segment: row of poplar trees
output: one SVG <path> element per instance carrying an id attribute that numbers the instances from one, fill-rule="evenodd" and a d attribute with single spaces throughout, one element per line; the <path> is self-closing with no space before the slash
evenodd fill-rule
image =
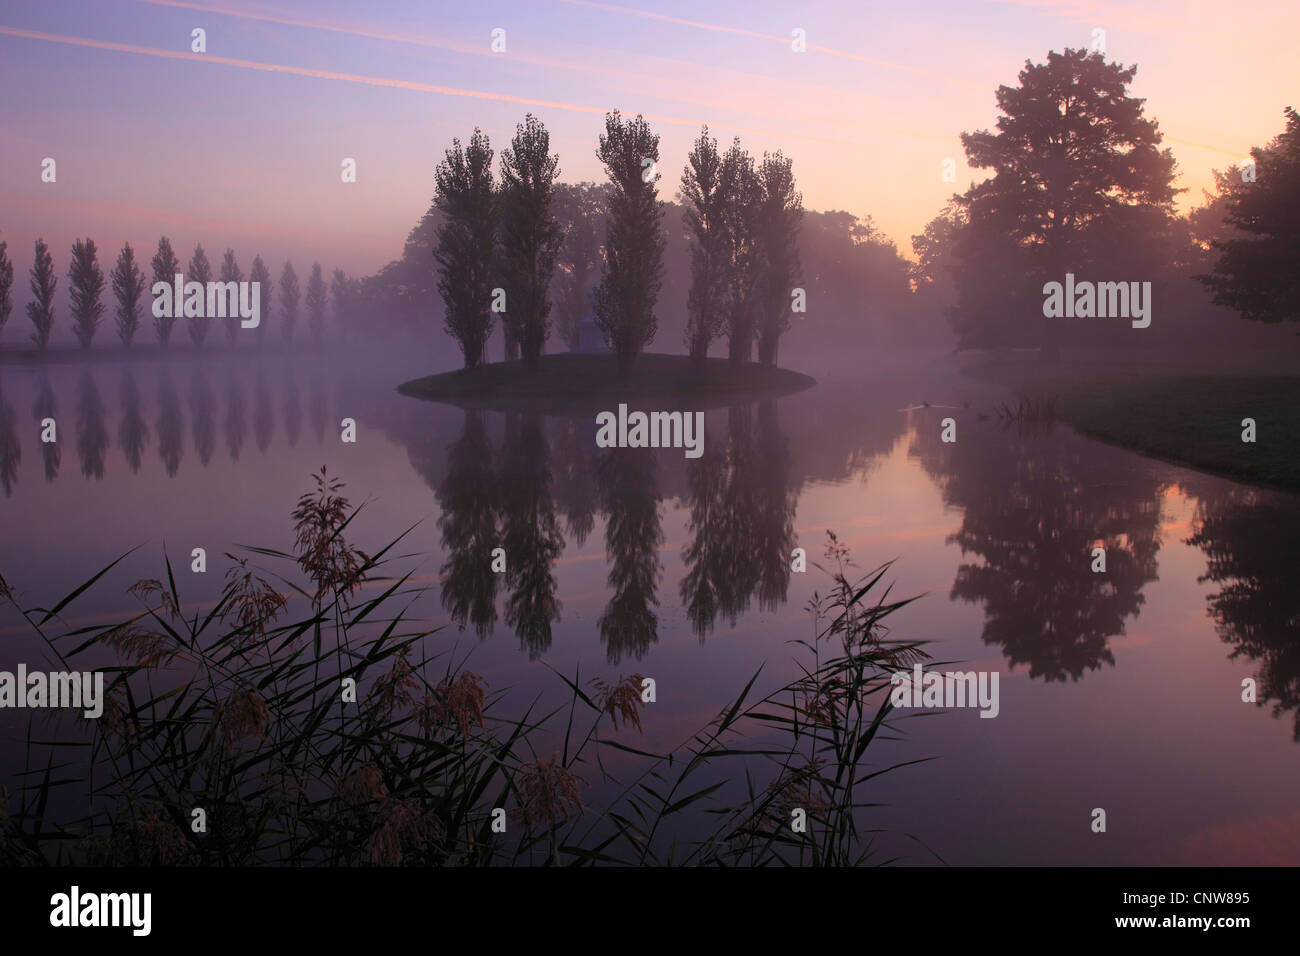
<path id="1" fill-rule="evenodd" d="M 131 348 L 144 316 L 153 312 L 145 292 L 160 281 L 171 287 L 182 266 L 167 237 L 160 238 L 152 263 L 152 282 L 148 285 L 130 243 L 125 243 L 108 277 L 116 303 L 116 329 L 124 347 Z M 90 238 L 73 243 L 68 274 L 73 330 L 83 349 L 89 349 L 104 314 L 105 277 L 97 261 L 98 249 Z M 38 238 L 29 282 L 33 300 L 27 304 L 27 313 L 33 325 L 32 340 L 41 351 L 47 348 L 55 322 L 54 298 L 57 285 L 53 259 L 46 242 Z M 336 313 L 350 313 L 358 296 L 358 283 L 335 268 L 331 288 L 327 290 L 320 263 L 314 263 L 307 283 L 305 301 L 309 330 L 318 342 L 323 335 L 328 293 L 333 295 Z M 298 277 L 291 262 L 285 262 L 279 282 L 278 317 L 285 342 L 291 341 L 298 318 L 301 295 Z M 272 310 L 273 288 L 271 274 L 260 256 L 255 256 L 248 279 L 260 284 L 260 322 L 256 329 L 257 342 L 263 342 Z M 5 326 L 13 307 L 14 270 L 5 242 L 0 242 L 0 332 Z M 201 244 L 196 247 L 184 273 L 185 280 L 206 283 L 213 279 L 213 271 Z M 176 302 L 171 316 L 153 317 L 159 344 L 167 348 L 182 305 Z M 195 347 L 203 347 L 211 326 L 211 316 L 186 317 L 187 329 Z M 219 274 L 219 282 L 245 280 L 232 249 L 225 250 Z M 233 345 L 242 319 L 237 315 L 223 319 L 229 342 Z"/>
<path id="2" fill-rule="evenodd" d="M 483 363 L 495 313 L 501 315 L 506 360 L 522 359 L 526 367 L 536 368 L 551 330 L 549 287 L 564 236 L 551 210 L 559 168 L 543 123 L 529 113 L 500 158 L 499 184 L 492 171 L 493 152 L 488 137 L 476 128 L 466 145 L 457 138 L 435 170 L 435 205 L 442 217 L 433 251 L 448 334 L 459 343 L 467 369 Z M 803 211 L 790 160 L 777 151 L 758 162 L 737 141 L 723 154 L 705 126 L 695 143 L 680 181 L 685 227 L 690 239 L 692 270 L 685 344 L 692 358 L 702 364 L 713 342 L 726 335 L 733 362 L 750 362 L 756 344 L 760 363 L 776 365 L 779 339 L 789 326 L 793 293 L 800 267 L 796 242 Z M 625 373 L 656 336 L 655 308 L 664 272 L 663 204 L 658 197 L 659 138 L 641 116 L 626 120 L 616 111 L 607 114 L 597 153 L 609 180 L 601 274 L 591 298 L 596 323 Z"/>

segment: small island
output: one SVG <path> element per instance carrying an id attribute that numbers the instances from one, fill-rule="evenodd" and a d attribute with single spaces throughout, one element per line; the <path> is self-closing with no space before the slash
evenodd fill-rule
<path id="1" fill-rule="evenodd" d="M 527 369 L 521 360 L 491 363 L 408 381 L 397 388 L 404 395 L 466 407 L 502 411 L 524 408 L 555 414 L 596 408 L 631 399 L 670 399 L 679 406 L 694 408 L 723 407 L 801 391 L 816 384 L 815 378 L 794 371 L 757 363 L 735 363 L 723 358 L 707 358 L 702 365 L 685 355 L 642 353 L 628 373 L 620 373 L 615 356 L 608 353 L 555 353 L 541 356 L 535 369 Z"/>

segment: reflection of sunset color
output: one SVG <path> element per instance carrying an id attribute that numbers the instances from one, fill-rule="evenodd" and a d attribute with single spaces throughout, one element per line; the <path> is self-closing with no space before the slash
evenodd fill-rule
<path id="1" fill-rule="evenodd" d="M 511 4 L 430 12 L 424 4 L 401 0 L 367 7 L 364 19 L 343 2 L 256 5 L 159 0 L 114 6 L 112 16 L 88 21 L 79 5 L 57 2 L 8 11 L 0 28 L 0 75 L 12 94 L 1 107 L 8 148 L 0 159 L 0 186 L 8 213 L 2 232 L 25 271 L 31 240 L 41 234 L 58 250 L 91 229 L 102 247 L 151 242 L 164 231 L 217 246 L 255 247 L 274 260 L 294 252 L 368 273 L 394 257 L 431 196 L 431 168 L 452 138 L 481 125 L 498 149 L 528 109 L 548 122 L 566 182 L 601 178 L 593 147 L 606 109 L 645 114 L 662 136 L 665 199 L 675 194 L 678 171 L 698 124 L 705 122 L 724 140 L 738 134 L 752 151 L 783 149 L 793 160 L 806 207 L 868 214 L 903 250 L 950 195 L 984 173 L 965 169 L 958 135 L 995 123 L 995 89 L 1052 49 L 1090 46 L 1095 28 L 1105 29 L 1109 57 L 1139 67 L 1133 93 L 1144 98 L 1179 162 L 1183 209 L 1198 201 L 1213 168 L 1224 168 L 1276 134 L 1295 76 L 1286 44 L 1300 14 L 1279 4 L 1239 9 L 1227 19 L 1218 5 L 1155 3 L 1138 12 L 1107 3 L 1018 2 L 875 8 L 837 2 L 797 11 L 776 2 L 655 5 L 654 10 L 582 0 L 538 7 Z M 1191 69 L 1187 55 L 1214 36 L 1212 69 Z M 359 183 L 345 190 L 337 173 L 342 157 L 358 159 Z M 60 163 L 57 185 L 41 184 L 38 163 L 48 155 Z M 207 53 L 190 52 L 190 30 L 207 32 Z M 491 52 L 490 33 L 506 30 L 507 52 Z M 940 165 L 955 158 L 957 183 L 942 182 Z M 807 53 L 789 49 L 795 29 L 807 35 Z"/>

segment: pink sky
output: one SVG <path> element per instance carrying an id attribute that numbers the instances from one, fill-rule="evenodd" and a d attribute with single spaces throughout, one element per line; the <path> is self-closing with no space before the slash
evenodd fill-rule
<path id="1" fill-rule="evenodd" d="M 547 122 L 566 182 L 602 177 L 594 152 L 605 109 L 644 113 L 661 136 L 661 195 L 673 198 L 686 152 L 704 121 L 724 143 L 735 134 L 755 154 L 780 148 L 792 157 L 806 207 L 869 215 L 910 256 L 910 240 L 952 194 L 983 174 L 965 168 L 959 133 L 996 122 L 994 90 L 1049 50 L 1090 45 L 1100 27 L 1109 57 L 1140 68 L 1131 92 L 1144 97 L 1179 162 L 1184 208 L 1199 200 L 1213 168 L 1225 168 L 1282 130 L 1282 108 L 1293 103 L 1299 70 L 1290 42 L 1300 30 L 1300 13 L 1294 3 L 1059 3 L 1048 0 L 882 4 L 832 1 L 808 10 L 777 2 L 610 4 L 579 1 L 437 5 L 405 0 L 357 5 L 341 2 L 116 2 L 91 5 L 54 0 L 46 5 L 0 11 L 0 117 L 6 147 L 0 155 L 0 235 L 25 273 L 37 234 L 49 240 L 62 276 L 71 239 L 89 233 L 107 254 L 127 239 L 148 254 L 164 231 L 186 255 L 200 241 L 214 260 L 229 244 L 246 267 L 259 251 L 276 267 L 285 256 L 366 274 L 399 254 L 403 239 L 431 200 L 433 167 L 452 138 L 481 125 L 499 150 L 527 110 Z M 358 183 L 343 184 L 338 173 L 344 156 L 358 160 Z M 40 182 L 40 162 L 47 155 L 58 162 L 58 182 Z M 190 52 L 192 28 L 207 30 L 207 53 Z M 789 38 L 796 27 L 807 32 L 807 53 L 792 52 Z M 943 159 L 956 159 L 957 183 L 940 178 Z M 506 30 L 506 53 L 490 50 L 494 28 Z"/>

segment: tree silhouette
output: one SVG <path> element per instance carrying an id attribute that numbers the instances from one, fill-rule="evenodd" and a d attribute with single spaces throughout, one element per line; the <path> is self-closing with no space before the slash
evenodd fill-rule
<path id="1" fill-rule="evenodd" d="M 761 193 L 757 218 L 759 257 L 762 269 L 757 291 L 758 355 L 760 363 L 771 366 L 776 364 L 780 338 L 789 327 L 792 308 L 792 291 L 797 284 L 800 270 L 798 238 L 803 212 L 801 195 L 796 191 L 791 160 L 778 151 L 774 154 L 766 154 L 757 172 Z"/>
<path id="2" fill-rule="evenodd" d="M 12 294 L 14 282 L 14 269 L 12 261 L 7 257 L 7 242 L 0 241 L 0 331 L 1 333 L 12 312 L 13 300 Z"/>
<path id="3" fill-rule="evenodd" d="M 654 309 L 662 282 L 665 241 L 661 223 L 663 212 L 657 198 L 657 173 L 652 174 L 659 157 L 659 138 L 640 115 L 625 123 L 616 110 L 606 115 L 606 130 L 599 140 L 598 158 L 603 162 L 611 183 L 604 266 L 595 301 L 596 322 L 615 353 L 620 371 L 627 373 L 642 349 L 653 341 L 657 327 Z"/>
<path id="4" fill-rule="evenodd" d="M 318 343 L 323 339 L 325 314 L 327 303 L 327 291 L 323 276 L 322 269 L 318 261 L 313 263 L 306 288 L 305 302 L 307 309 L 309 330 L 314 341 Z"/>
<path id="5" fill-rule="evenodd" d="M 1067 271 L 1082 275 L 1087 269 L 1123 267 L 1102 237 L 1127 229 L 1152 230 L 1173 217 L 1175 163 L 1169 149 L 1160 150 L 1162 136 L 1155 121 L 1143 116 L 1144 100 L 1127 94 L 1137 69 L 1107 62 L 1101 54 L 1071 49 L 1049 53 L 1045 64 L 1026 63 L 1016 87 L 1000 86 L 996 94 L 1000 113 L 996 133 L 985 130 L 961 134 L 970 166 L 993 170 L 993 177 L 973 186 L 957 200 L 969 216 L 966 241 L 958 244 L 960 296 L 954 323 L 966 344 L 979 343 L 981 326 L 998 322 L 1014 304 L 1013 321 L 1024 315 L 1046 279 L 1062 280 Z M 1057 330 L 1061 320 L 1042 318 L 1041 299 L 1036 314 L 1045 356 L 1054 357 L 1058 347 Z M 1017 296 L 984 296 L 982 287 L 1022 292 Z"/>
<path id="6" fill-rule="evenodd" d="M 658 512 L 659 497 L 654 453 L 647 449 L 607 449 L 596 462 L 601 505 L 606 514 L 605 544 L 611 563 L 607 582 L 613 593 L 598 622 L 599 631 L 610 663 L 617 664 L 627 653 L 640 660 L 657 640 L 657 615 L 652 608 L 658 603 L 656 593 L 662 569 L 657 552 L 664 540 Z"/>
<path id="7" fill-rule="evenodd" d="M 180 263 L 167 237 L 163 236 L 159 241 L 157 250 L 151 261 L 154 285 L 161 283 L 174 288 L 175 278 L 180 271 Z M 155 325 L 162 348 L 167 348 L 174 325 L 182 310 L 182 302 L 173 302 L 172 315 L 155 316 Z"/>
<path id="8" fill-rule="evenodd" d="M 442 514 L 438 522 L 447 559 L 440 569 L 443 580 L 441 596 L 442 605 L 461 628 L 471 623 L 481 640 L 491 631 L 496 619 L 495 595 L 501 576 L 492 570 L 492 550 L 498 546 L 496 494 L 498 486 L 495 480 L 492 451 L 480 412 L 466 409 L 461 436 L 447 450 L 447 472 L 436 493 Z"/>
<path id="9" fill-rule="evenodd" d="M 758 213 L 761 205 L 762 187 L 752 156 L 742 148 L 737 137 L 725 155 L 722 167 L 723 219 L 725 224 L 728 265 L 728 297 L 726 315 L 729 357 L 733 363 L 748 362 L 751 357 L 757 318 L 756 292 L 761 274 Z"/>
<path id="10" fill-rule="evenodd" d="M 292 341 L 297 320 L 300 295 L 299 283 L 294 269 L 291 262 L 286 261 L 279 282 L 279 294 L 284 341 L 288 343 Z"/>
<path id="11" fill-rule="evenodd" d="M 985 606 L 984 643 L 999 646 L 1011 665 L 1027 664 L 1030 676 L 1048 681 L 1080 679 L 1086 672 L 1114 662 L 1109 639 L 1124 633 L 1126 619 L 1137 616 L 1144 602 L 1142 588 L 1156 577 L 1160 519 L 1159 485 L 1147 469 L 1126 467 L 1123 452 L 1099 446 L 1082 449 L 1079 439 L 1062 427 L 1024 434 L 966 422 L 966 438 L 954 444 L 941 443 L 937 420 L 920 421 L 912 450 L 939 485 L 946 505 L 963 509 L 961 528 L 948 539 L 960 547 L 963 556 L 950 597 Z M 1092 571 L 1092 548 L 1105 547 L 1106 571 Z"/>
<path id="12" fill-rule="evenodd" d="M 191 379 L 190 399 L 192 434 L 194 446 L 201 464 L 205 467 L 210 463 L 215 447 L 216 432 L 215 415 L 215 396 L 206 374 L 201 367 Z"/>
<path id="13" fill-rule="evenodd" d="M 128 241 L 122 248 L 111 276 L 112 288 L 118 303 L 116 312 L 118 336 L 126 348 L 130 348 L 139 325 L 140 317 L 140 303 L 145 290 L 145 279 L 135 259 L 131 245 Z"/>
<path id="14" fill-rule="evenodd" d="M 1221 639 L 1232 646 L 1231 659 L 1245 658 L 1259 663 L 1259 705 L 1272 700 L 1275 717 L 1290 711 L 1293 719 L 1293 739 L 1300 743 L 1300 593 L 1294 585 L 1294 542 L 1300 530 L 1300 506 L 1287 497 L 1232 487 L 1220 491 L 1217 486 L 1208 494 L 1199 493 L 1193 533 L 1186 541 L 1205 551 L 1207 571 L 1197 582 L 1215 582 L 1221 589 L 1207 596 L 1208 612 Z"/>
<path id="15" fill-rule="evenodd" d="M 228 248 L 224 251 L 220 275 L 220 282 L 225 283 L 233 282 L 238 283 L 243 281 L 243 275 L 237 263 L 234 249 Z M 228 342 L 230 346 L 234 344 L 241 320 L 237 309 L 232 307 L 228 309 L 229 313 L 225 318 L 225 324 Z"/>
<path id="16" fill-rule="evenodd" d="M 549 289 L 562 237 L 552 211 L 559 158 L 549 152 L 549 135 L 541 121 L 529 113 L 518 127 L 510 146 L 502 151 L 500 166 L 500 248 L 499 265 L 506 294 L 506 307 L 502 320 L 506 333 L 518 342 L 525 367 L 536 368 L 549 333 L 551 305 Z"/>
<path id="17" fill-rule="evenodd" d="M 444 304 L 444 326 L 448 334 L 457 341 L 462 351 L 466 368 L 476 368 L 483 359 L 485 346 L 493 324 L 490 311 L 497 210 L 491 167 L 493 153 L 487 136 L 476 127 L 466 148 L 457 137 L 435 170 L 435 207 L 444 219 L 437 227 L 433 256 L 439 268 L 437 287 Z"/>
<path id="18" fill-rule="evenodd" d="M 212 269 L 202 246 L 197 244 L 189 264 L 186 284 L 197 281 L 203 288 L 203 297 L 199 311 L 204 314 L 196 316 L 187 316 L 187 328 L 192 340 L 197 347 L 202 348 L 207 336 L 212 318 L 206 314 L 206 293 L 207 283 L 212 280 Z"/>
<path id="19" fill-rule="evenodd" d="M 269 318 L 272 314 L 272 306 L 274 290 L 271 274 L 260 256 L 256 254 L 250 272 L 249 281 L 257 285 L 259 290 L 259 302 L 260 310 L 259 323 L 256 329 L 256 338 L 259 345 L 264 341 Z"/>
<path id="20" fill-rule="evenodd" d="M 560 610 L 553 567 L 564 546 L 550 489 L 552 479 L 549 447 L 537 413 L 507 413 L 498 480 L 500 492 L 498 507 L 501 524 L 501 544 L 508 557 L 505 584 L 511 590 L 505 606 L 505 619 L 533 660 L 550 648 L 552 623 L 559 619 Z"/>
<path id="21" fill-rule="evenodd" d="M 683 221 L 690 237 L 691 283 L 687 301 L 688 317 L 686 332 L 686 345 L 693 361 L 702 365 L 711 343 L 723 330 L 726 317 L 724 306 L 727 293 L 728 264 L 728 243 L 723 216 L 725 199 L 722 189 L 722 160 L 718 152 L 716 139 L 708 137 L 708 128 L 704 125 L 690 152 L 682 175 L 680 201 L 684 204 Z"/>
<path id="22" fill-rule="evenodd" d="M 1226 207 L 1225 223 L 1238 231 L 1232 236 L 1211 241 L 1219 256 L 1210 274 L 1196 277 L 1213 293 L 1213 302 L 1238 312 L 1245 318 L 1263 322 L 1300 321 L 1300 218 L 1300 116 L 1294 108 L 1285 109 L 1286 129 L 1266 146 L 1250 150 L 1255 164 L 1254 182 L 1244 181 L 1235 167 L 1226 174 L 1216 174 L 1218 197 Z"/>
<path id="23" fill-rule="evenodd" d="M 53 325 L 55 313 L 53 301 L 57 282 L 54 272 L 52 257 L 47 246 L 42 239 L 36 239 L 35 244 L 35 253 L 34 262 L 30 272 L 30 289 L 36 300 L 27 304 L 27 313 L 36 330 L 31 338 L 42 352 L 47 347 Z"/>
<path id="24" fill-rule="evenodd" d="M 73 244 L 68 272 L 70 297 L 74 322 L 74 331 L 83 349 L 89 349 L 103 313 L 104 307 L 101 300 L 105 282 L 103 274 L 97 262 L 97 250 L 92 239 L 77 239 Z"/>

